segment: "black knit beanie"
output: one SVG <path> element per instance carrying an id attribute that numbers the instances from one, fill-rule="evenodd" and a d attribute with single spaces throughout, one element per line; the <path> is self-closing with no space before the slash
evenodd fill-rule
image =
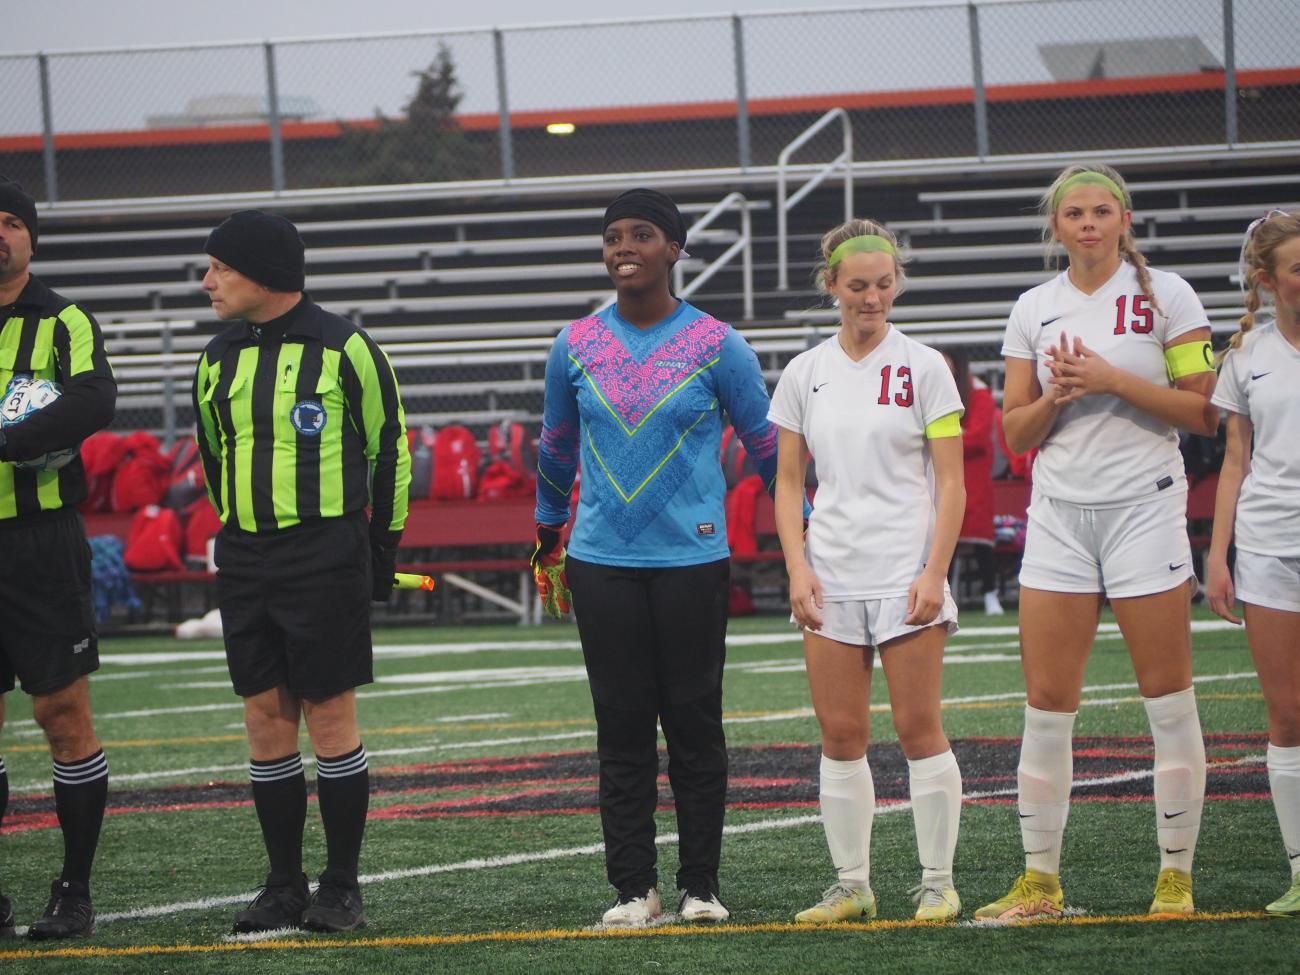
<path id="1" fill-rule="evenodd" d="M 295 225 L 285 217 L 256 210 L 245 210 L 234 213 L 210 233 L 205 246 L 205 252 L 271 290 L 283 292 L 298 292 L 304 289 L 305 247 Z"/>
<path id="2" fill-rule="evenodd" d="M 622 193 L 609 204 L 604 216 L 602 231 L 615 221 L 624 218 L 635 217 L 647 220 L 663 230 L 669 241 L 678 243 L 684 258 L 687 244 L 687 230 L 685 222 L 676 204 L 666 194 L 647 188 L 635 188 Z"/>
<path id="3" fill-rule="evenodd" d="M 0 181 L 0 211 L 11 213 L 23 220 L 29 232 L 33 254 L 36 249 L 38 233 L 38 222 L 34 198 L 27 194 L 16 181 Z"/>

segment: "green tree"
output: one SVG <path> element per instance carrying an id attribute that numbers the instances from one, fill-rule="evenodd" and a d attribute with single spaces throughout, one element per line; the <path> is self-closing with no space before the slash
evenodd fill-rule
<path id="1" fill-rule="evenodd" d="M 441 43 L 435 58 L 428 68 L 411 73 L 418 79 L 416 90 L 404 108 L 405 117 L 391 118 L 376 109 L 374 126 L 345 126 L 343 138 L 345 153 L 350 162 L 347 182 L 355 184 L 425 182 L 472 178 L 480 175 L 481 151 L 468 141 L 455 116 L 462 97 L 451 52 Z"/>

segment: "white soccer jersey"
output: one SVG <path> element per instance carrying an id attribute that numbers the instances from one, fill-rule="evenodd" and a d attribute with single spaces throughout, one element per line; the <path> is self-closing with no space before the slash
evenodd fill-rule
<path id="1" fill-rule="evenodd" d="M 1072 344 L 1076 337 L 1112 365 L 1156 384 L 1169 385 L 1164 355 L 1165 344 L 1189 331 L 1210 325 L 1203 308 L 1192 288 L 1176 274 L 1150 269 L 1151 284 L 1159 311 L 1141 291 L 1134 266 L 1125 261 L 1111 279 L 1090 296 L 1075 288 L 1065 272 L 1021 295 L 1011 312 L 1002 350 L 1003 356 L 1036 361 L 1039 382 L 1046 391 L 1050 375 L 1045 351 L 1065 333 Z M 1064 406 L 1043 443 L 1032 470 L 1036 493 L 1086 507 L 1116 507 L 1147 499 L 1161 491 L 1186 492 L 1186 480 L 1175 428 L 1113 395 L 1091 395 Z"/>
<path id="2" fill-rule="evenodd" d="M 1250 418 L 1254 429 L 1254 445 L 1250 460 L 1250 470 L 1241 487 L 1235 518 L 1235 535 L 1238 548 L 1261 555 L 1289 558 L 1300 557 L 1300 352 L 1280 334 L 1273 323 L 1247 332 L 1240 347 L 1229 352 L 1222 366 L 1213 400 L 1216 405 Z"/>
<path id="3" fill-rule="evenodd" d="M 956 385 L 940 353 L 891 329 L 874 352 L 856 363 L 844 352 L 837 335 L 796 357 L 784 370 L 773 397 L 769 420 L 804 437 L 816 462 L 818 486 L 806 541 L 808 561 L 821 582 L 827 601 L 874 599 L 905 595 L 928 556 L 935 516 L 933 472 L 925 427 L 936 419 L 963 410 Z"/>

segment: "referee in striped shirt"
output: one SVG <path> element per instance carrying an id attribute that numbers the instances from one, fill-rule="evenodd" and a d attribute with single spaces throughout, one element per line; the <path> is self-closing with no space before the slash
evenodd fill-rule
<path id="1" fill-rule="evenodd" d="M 0 727 L 4 720 L 4 693 L 14 688 L 16 677 L 32 700 L 33 716 L 46 735 L 52 754 L 55 804 L 64 842 L 64 864 L 43 916 L 30 925 L 27 936 L 36 941 L 94 933 L 89 880 L 106 803 L 108 767 L 92 723 L 87 675 L 99 667 L 88 548 L 77 505 L 86 499 L 86 477 L 79 456 L 57 470 L 39 471 L 16 465 L 77 444 L 112 421 L 117 391 L 98 325 L 90 314 L 46 286 L 28 271 L 39 233 L 34 200 L 15 182 L 0 182 L 0 391 L 16 376 L 51 380 L 62 385 L 63 395 L 33 416 L 0 431 L 0 675 Z M 14 934 L 14 909 L 0 893 L 0 937 Z M 4 816 L 9 790 L 4 762 L 0 757 L 0 823 Z"/>
<path id="2" fill-rule="evenodd" d="M 304 246 L 295 226 L 283 217 L 252 210 L 236 212 L 211 233 L 205 247 L 210 266 L 202 282 L 218 318 L 233 323 L 214 337 L 200 358 L 194 384 L 197 436 L 210 497 L 224 524 L 216 542 L 217 586 L 229 669 L 235 692 L 244 699 L 253 796 L 271 867 L 263 891 L 233 921 L 236 933 L 300 926 L 317 931 L 352 930 L 366 923 L 356 872 L 368 806 L 368 764 L 358 733 L 354 688 L 372 681 L 370 601 L 384 601 L 391 591 L 397 545 L 406 516 L 410 466 L 404 416 L 395 378 L 386 356 L 364 332 L 345 319 L 320 309 L 304 291 Z M 297 743 L 300 718 L 304 718 L 316 757 L 318 799 L 327 843 L 327 865 L 310 897 L 301 861 L 307 790 Z"/>

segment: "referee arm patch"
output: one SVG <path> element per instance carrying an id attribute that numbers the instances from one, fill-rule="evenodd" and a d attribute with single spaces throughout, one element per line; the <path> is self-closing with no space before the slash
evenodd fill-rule
<path id="1" fill-rule="evenodd" d="M 1165 351 L 1165 360 L 1170 379 L 1175 382 L 1185 377 L 1214 371 L 1214 359 L 1211 343 L 1207 341 L 1194 341 L 1173 346 Z"/>
<path id="2" fill-rule="evenodd" d="M 925 428 L 925 437 L 929 440 L 960 436 L 961 432 L 960 423 L 960 411 L 954 411 L 931 422 Z"/>

